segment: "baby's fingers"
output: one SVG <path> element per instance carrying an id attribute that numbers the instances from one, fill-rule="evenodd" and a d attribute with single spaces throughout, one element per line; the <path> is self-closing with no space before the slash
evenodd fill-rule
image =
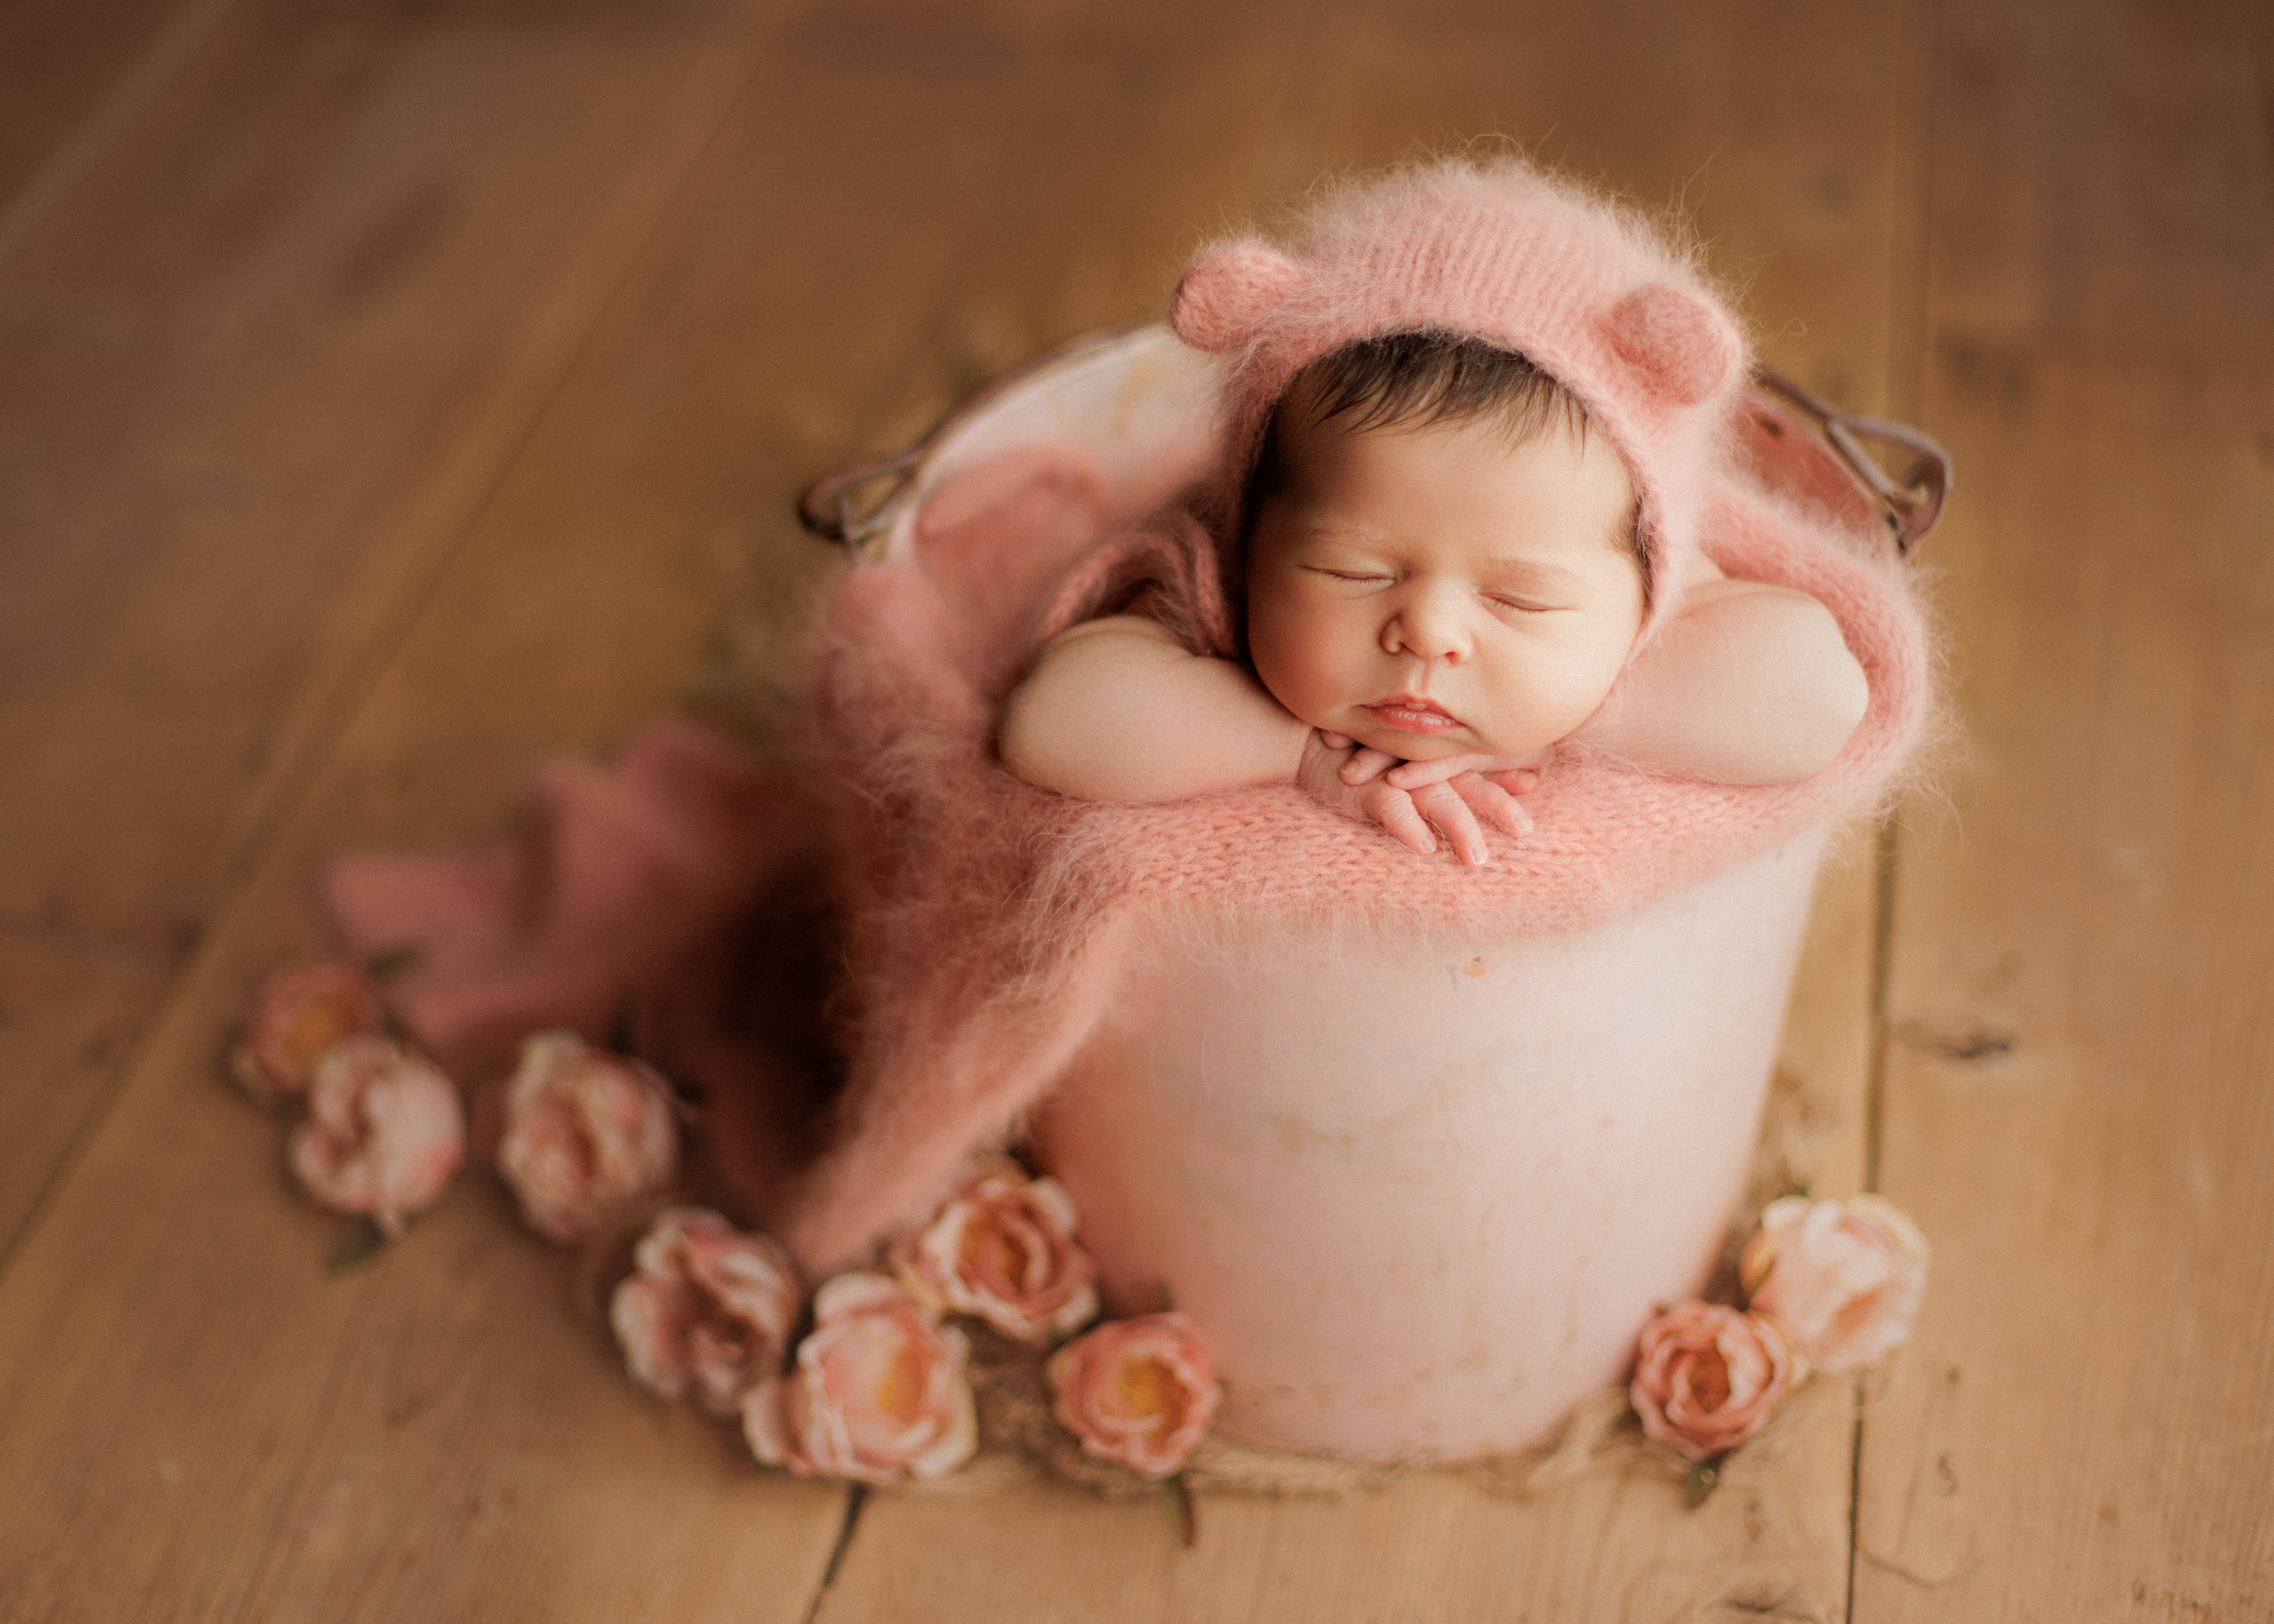
<path id="1" fill-rule="evenodd" d="M 1389 782 L 1400 788 L 1411 792 L 1449 780 L 1463 773 L 1481 769 L 1487 763 L 1500 758 L 1468 754 L 1427 759 L 1405 761 L 1389 773 Z"/>
<path id="2" fill-rule="evenodd" d="M 1418 853 L 1427 855 L 1436 851 L 1436 842 L 1427 822 L 1410 795 L 1384 785 L 1376 786 L 1361 799 L 1361 805 L 1387 831 Z"/>
<path id="3" fill-rule="evenodd" d="M 1370 782 L 1397 763 L 1401 759 L 1372 747 L 1360 747 L 1341 768 L 1339 775 L 1344 783 L 1355 786 Z M 1401 783 L 1398 787 L 1407 787 Z"/>
<path id="4" fill-rule="evenodd" d="M 1449 784 L 1429 785 L 1412 793 L 1412 801 L 1421 814 L 1444 835 L 1464 863 L 1472 866 L 1483 866 L 1490 862 L 1489 850 L 1472 812 L 1459 793 Z"/>
<path id="5" fill-rule="evenodd" d="M 1467 774 L 1453 779 L 1450 786 L 1472 810 L 1508 835 L 1517 838 L 1530 832 L 1534 826 L 1530 816 L 1504 786 L 1481 775 Z"/>

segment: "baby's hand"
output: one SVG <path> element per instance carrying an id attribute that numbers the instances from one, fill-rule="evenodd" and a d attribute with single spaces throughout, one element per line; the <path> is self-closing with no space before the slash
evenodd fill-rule
<path id="1" fill-rule="evenodd" d="M 1345 784 L 1359 785 L 1385 774 L 1389 784 L 1409 791 L 1445 781 L 1459 784 L 1464 775 L 1472 774 L 1512 796 L 1528 793 L 1538 787 L 1552 746 L 1519 756 L 1498 756 L 1468 754 L 1423 760 L 1403 760 L 1370 747 L 1359 748 L 1340 773 Z M 1329 734 L 1329 739 L 1349 740 L 1339 734 Z"/>
<path id="2" fill-rule="evenodd" d="M 1382 771 L 1398 759 L 1373 749 L 1352 750 L 1353 741 L 1345 735 L 1314 730 L 1306 741 L 1298 778 L 1314 797 L 1352 816 L 1371 819 L 1416 852 L 1427 855 L 1437 849 L 1433 823 L 1465 863 L 1480 867 L 1491 861 L 1478 816 L 1515 838 L 1527 832 L 1532 824 L 1502 778 L 1529 773 L 1536 784 L 1537 771 L 1526 758 L 1460 757 L 1451 767 L 1425 774 L 1413 785 L 1398 782 L 1402 767 L 1384 778 Z M 1480 772 L 1470 763 L 1494 763 Z M 1437 769 L 1434 763 L 1406 764 Z"/>

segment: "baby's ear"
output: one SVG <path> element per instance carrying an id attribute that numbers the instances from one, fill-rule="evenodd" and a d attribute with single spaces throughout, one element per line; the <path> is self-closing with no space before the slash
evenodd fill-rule
<path id="1" fill-rule="evenodd" d="M 1274 250 L 1257 243 L 1235 243 L 1214 251 L 1190 267 L 1180 281 L 1171 300 L 1169 321 L 1179 339 L 1197 349 L 1216 354 L 1237 350 L 1246 344 L 1273 308 L 1280 303 L 1300 279 L 1299 267 Z"/>
<path id="2" fill-rule="evenodd" d="M 1670 405 L 1694 405 L 1715 396 L 1732 381 L 1743 359 L 1743 342 L 1727 318 L 1696 293 L 1671 284 L 1647 284 L 1623 296 L 1600 320 L 1603 337 L 1653 394 Z"/>

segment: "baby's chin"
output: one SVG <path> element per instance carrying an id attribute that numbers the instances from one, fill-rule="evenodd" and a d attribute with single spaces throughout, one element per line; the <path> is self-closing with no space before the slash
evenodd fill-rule
<path id="1" fill-rule="evenodd" d="M 1346 723 L 1314 723 L 1327 731 L 1344 733 L 1363 746 L 1404 760 L 1419 762 L 1458 756 L 1480 756 L 1511 759 L 1539 755 L 1555 741 L 1537 739 L 1481 738 L 1467 727 L 1450 733 L 1419 733 L 1373 725 L 1352 726 Z"/>
<path id="2" fill-rule="evenodd" d="M 1359 737 L 1358 742 L 1406 760 L 1427 761 L 1458 755 L 1494 753 L 1458 736 L 1420 735 L 1389 730 L 1375 730 L 1377 736 Z"/>
<path id="3" fill-rule="evenodd" d="M 1357 725 L 1317 724 L 1329 731 L 1344 733 L 1361 745 L 1404 760 L 1425 761 L 1460 755 L 1498 753 L 1476 740 L 1466 728 L 1450 733 L 1419 733 L 1366 723 Z"/>

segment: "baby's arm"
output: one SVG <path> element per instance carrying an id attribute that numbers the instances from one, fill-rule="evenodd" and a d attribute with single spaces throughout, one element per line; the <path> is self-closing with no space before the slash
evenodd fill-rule
<path id="1" fill-rule="evenodd" d="M 1654 771 L 1722 784 L 1759 785 L 1796 782 L 1834 762 L 1864 716 L 1869 696 L 1867 680 L 1829 611 L 1814 598 L 1789 589 L 1717 576 L 1692 586 L 1675 616 L 1640 657 L 1609 701 L 1575 736 L 1595 748 Z"/>
<path id="2" fill-rule="evenodd" d="M 1079 624 L 1052 639 L 1005 706 L 998 741 L 1005 767 L 1028 783 L 1078 798 L 1111 801 L 1167 802 L 1218 791 L 1291 781 L 1296 778 L 1310 728 L 1283 708 L 1239 664 L 1192 654 L 1158 623 L 1142 616 L 1119 615 Z"/>
<path id="3" fill-rule="evenodd" d="M 1186 651 L 1159 623 L 1137 616 L 1115 616 L 1078 625 L 1051 640 L 1006 703 L 998 726 L 998 749 L 1006 768 L 1026 782 L 1085 800 L 1163 803 L 1215 792 L 1296 781 L 1315 797 L 1355 817 L 1372 820 L 1419 853 L 1436 850 L 1433 823 L 1469 865 L 1490 861 L 1479 816 L 1516 836 L 1531 825 L 1506 787 L 1474 774 L 1410 790 L 1382 781 L 1349 783 L 1337 771 L 1354 754 L 1349 740 L 1321 734 L 1281 706 L 1243 665 Z"/>

